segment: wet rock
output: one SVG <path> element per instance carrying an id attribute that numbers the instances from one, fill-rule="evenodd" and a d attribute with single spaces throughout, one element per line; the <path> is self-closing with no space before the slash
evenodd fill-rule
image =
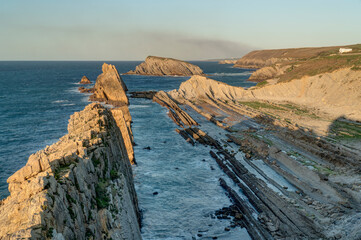
<path id="1" fill-rule="evenodd" d="M 151 150 L 151 147 L 149 146 L 142 148 L 146 150 Z"/>
<path id="2" fill-rule="evenodd" d="M 153 192 L 153 195 L 158 195 L 160 193 L 156 192 Z"/>
<path id="3" fill-rule="evenodd" d="M 94 92 L 94 88 L 91 88 L 79 87 L 78 90 L 80 93 L 93 93 Z"/>
<path id="4" fill-rule="evenodd" d="M 230 228 L 227 227 L 223 230 L 227 231 L 230 231 Z"/>

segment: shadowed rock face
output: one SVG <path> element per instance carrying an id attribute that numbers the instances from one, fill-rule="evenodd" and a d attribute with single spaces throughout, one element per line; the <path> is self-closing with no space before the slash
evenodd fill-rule
<path id="1" fill-rule="evenodd" d="M 87 239 L 92 236 L 96 239 L 141 239 L 139 226 L 140 218 L 136 193 L 134 188 L 132 171 L 129 160 L 127 146 L 132 138 L 131 133 L 126 127 L 129 118 L 127 109 L 117 109 L 115 112 L 108 110 L 99 104 L 91 103 L 83 111 L 74 113 L 70 118 L 68 128 L 68 134 L 64 136 L 56 143 L 30 156 L 27 164 L 8 179 L 10 196 L 0 202 L 0 239 Z M 123 126 L 121 131 L 117 126 Z"/>
<path id="2" fill-rule="evenodd" d="M 128 99 L 125 93 L 127 90 L 127 88 L 120 76 L 114 65 L 104 63 L 102 67 L 103 73 L 99 75 L 96 81 L 94 88 L 94 95 L 90 96 L 90 100 L 95 101 L 99 101 L 108 103 L 116 106 L 129 105 Z"/>
<path id="3" fill-rule="evenodd" d="M 196 75 L 204 75 L 202 69 L 197 66 L 187 62 L 170 58 L 165 58 L 152 56 L 148 56 L 144 62 L 137 66 L 134 71 L 130 71 L 126 74 L 150 75 L 160 76 L 167 75 L 187 76 Z"/>

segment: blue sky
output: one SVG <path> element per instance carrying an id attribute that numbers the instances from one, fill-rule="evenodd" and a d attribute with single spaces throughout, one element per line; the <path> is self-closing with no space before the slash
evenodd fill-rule
<path id="1" fill-rule="evenodd" d="M 257 49 L 341 45 L 361 43 L 361 0 L 322 0 L 304 1 L 278 0 L 273 1 L 259 0 L 248 1 L 238 0 L 106 0 L 101 1 L 85 0 L 64 0 L 60 1 L 42 0 L 0 0 L 0 60 L 142 60 L 148 55 L 155 55 L 178 58 L 188 60 L 239 57 L 252 50 Z"/>

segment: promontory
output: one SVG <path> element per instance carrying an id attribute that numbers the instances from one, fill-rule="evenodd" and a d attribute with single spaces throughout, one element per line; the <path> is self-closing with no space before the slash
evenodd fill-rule
<path id="1" fill-rule="evenodd" d="M 185 76 L 200 75 L 204 75 L 203 70 L 199 67 L 193 64 L 183 61 L 171 58 L 158 57 L 154 56 L 148 56 L 144 62 L 137 66 L 135 70 L 130 71 L 125 74 L 148 75 L 159 76 L 163 76 L 167 75 L 172 76 Z"/>

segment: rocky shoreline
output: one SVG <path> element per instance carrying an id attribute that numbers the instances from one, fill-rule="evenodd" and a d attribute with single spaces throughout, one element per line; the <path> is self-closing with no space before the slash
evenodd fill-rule
<path id="1" fill-rule="evenodd" d="M 103 64 L 103 73 L 98 78 L 93 90 L 94 94 L 92 99 L 116 104 L 118 108 L 108 109 L 99 104 L 93 103 L 85 107 L 83 111 L 74 113 L 70 118 L 68 128 L 68 134 L 64 136 L 56 143 L 30 156 L 27 164 L 8 179 L 10 196 L 0 202 L 0 239 L 141 239 L 140 230 L 140 214 L 137 197 L 134 187 L 131 165 L 134 161 L 133 138 L 131 127 L 131 118 L 127 104 L 128 100 L 125 94 L 126 88 L 114 66 Z"/>
<path id="2" fill-rule="evenodd" d="M 161 91 L 154 95 L 152 100 L 169 109 L 168 115 L 181 128 L 176 130 L 186 141 L 193 145 L 201 144 L 213 148 L 210 154 L 238 188 L 231 187 L 222 179 L 218 180 L 234 204 L 232 214 L 243 218 L 234 220 L 246 228 L 252 239 L 358 239 L 361 235 L 359 228 L 361 203 L 360 198 L 361 181 L 359 167 L 360 148 L 354 146 L 358 141 L 340 141 L 338 135 L 323 136 L 331 129 L 320 128 L 332 119 L 336 122 L 355 124 L 361 127 L 358 122 L 344 121 L 318 111 L 306 110 L 300 105 L 267 100 L 267 96 L 260 98 L 254 89 L 251 98 L 242 90 L 203 77 L 194 77 L 181 84 L 180 88 L 167 93 Z M 213 123 L 229 132 L 228 138 L 219 142 L 207 134 L 192 117 L 195 113 L 200 114 Z M 239 190 L 247 197 L 247 203 L 237 194 Z M 255 219 L 251 212 L 254 207 L 257 211 L 259 216 Z M 268 170 L 260 165 L 259 161 L 266 165 Z M 274 99 L 278 94 L 275 90 Z"/>

